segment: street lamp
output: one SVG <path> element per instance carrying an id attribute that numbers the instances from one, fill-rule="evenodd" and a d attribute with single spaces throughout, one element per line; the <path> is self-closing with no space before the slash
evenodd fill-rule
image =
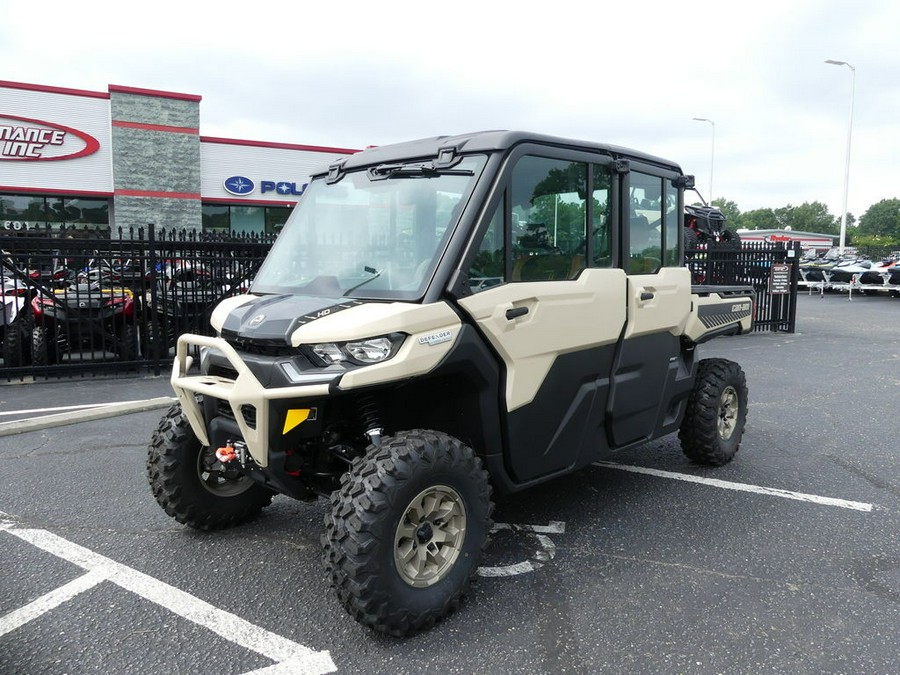
<path id="1" fill-rule="evenodd" d="M 712 203 L 713 197 L 713 171 L 714 165 L 715 143 L 715 123 L 711 119 L 694 117 L 693 121 L 708 122 L 712 127 L 712 143 L 710 167 L 709 196 L 709 203 Z"/>
<path id="2" fill-rule="evenodd" d="M 851 149 L 852 127 L 854 102 L 855 88 L 855 70 L 854 66 L 844 61 L 829 59 L 824 63 L 839 66 L 847 66 L 851 71 L 851 90 L 849 111 L 844 183 L 840 236 L 839 254 L 843 255 L 845 247 L 846 235 L 848 193 Z"/>

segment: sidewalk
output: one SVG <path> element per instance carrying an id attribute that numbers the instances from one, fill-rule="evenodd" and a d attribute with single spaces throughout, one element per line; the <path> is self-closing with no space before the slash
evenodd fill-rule
<path id="1" fill-rule="evenodd" d="M 60 380 L 22 384 L 16 383 L 0 385 L 0 436 L 19 433 L 106 417 L 168 407 L 172 403 L 174 396 L 167 375 L 158 377 L 149 376 L 128 378 L 89 378 L 74 380 Z"/>

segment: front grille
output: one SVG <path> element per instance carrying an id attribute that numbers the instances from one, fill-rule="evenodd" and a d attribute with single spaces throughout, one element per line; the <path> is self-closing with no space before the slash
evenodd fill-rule
<path id="1" fill-rule="evenodd" d="M 236 351 L 258 355 L 274 357 L 293 356 L 297 355 L 297 349 L 288 345 L 280 344 L 268 344 L 230 337 L 225 339 Z"/>
<path id="2" fill-rule="evenodd" d="M 227 379 L 234 380 L 237 378 L 238 374 L 236 370 L 228 366 L 211 364 L 208 369 L 208 374 L 213 376 L 222 377 Z"/>
<path id="3" fill-rule="evenodd" d="M 241 408 L 241 412 L 249 428 L 255 429 L 257 421 L 257 411 L 254 405 L 244 404 Z M 233 420 L 235 417 L 228 401 L 220 399 L 218 399 L 216 409 L 217 415 Z"/>

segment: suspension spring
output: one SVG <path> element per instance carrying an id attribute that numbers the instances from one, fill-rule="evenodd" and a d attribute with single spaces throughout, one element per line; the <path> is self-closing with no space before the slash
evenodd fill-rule
<path id="1" fill-rule="evenodd" d="M 380 445 L 383 431 L 383 427 L 377 402 L 374 396 L 370 395 L 363 395 L 358 398 L 357 403 L 363 430 L 371 443 L 377 447 Z"/>

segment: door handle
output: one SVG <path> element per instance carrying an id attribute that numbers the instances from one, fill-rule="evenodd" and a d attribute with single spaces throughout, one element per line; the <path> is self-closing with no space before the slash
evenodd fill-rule
<path id="1" fill-rule="evenodd" d="M 640 295 L 640 300 L 643 301 L 648 301 L 654 298 L 654 293 L 646 291 L 642 291 Z"/>
<path id="2" fill-rule="evenodd" d="M 513 320 L 519 317 L 527 314 L 529 310 L 528 307 L 519 307 L 513 308 L 507 310 L 505 314 L 507 320 Z"/>

